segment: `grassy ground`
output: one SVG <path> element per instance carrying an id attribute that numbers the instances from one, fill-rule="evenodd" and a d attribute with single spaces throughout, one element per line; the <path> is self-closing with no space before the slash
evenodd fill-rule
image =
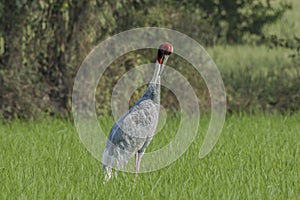
<path id="1" fill-rule="evenodd" d="M 231 71 L 241 70 L 242 72 L 246 68 L 253 69 L 253 71 L 257 71 L 257 75 L 258 74 L 268 71 L 278 70 L 278 68 L 292 64 L 292 59 L 288 56 L 294 52 L 291 50 L 280 48 L 275 49 L 271 49 L 265 46 L 238 45 L 234 46 L 215 46 L 211 48 L 207 48 L 208 53 L 212 58 L 221 72 L 225 73 Z"/>
<path id="2" fill-rule="evenodd" d="M 133 181 L 134 175 L 120 172 L 118 178 L 105 185 L 101 182 L 103 177 L 99 161 L 95 160 L 85 149 L 79 139 L 72 122 L 54 119 L 32 122 L 14 121 L 10 123 L 0 124 L 0 144 L 1 148 L 0 155 L 0 199 L 136 199 L 245 199 L 297 199 L 300 195 L 300 161 L 299 157 L 300 151 L 300 113 L 292 115 L 264 114 L 251 115 L 235 114 L 228 117 L 222 134 L 215 148 L 205 159 L 198 159 L 199 147 L 209 119 L 204 117 L 201 121 L 201 129 L 196 139 L 185 154 L 171 165 L 158 171 L 142 174 L 137 182 Z M 155 146 L 160 145 L 164 132 L 155 137 L 149 149 L 155 149 Z M 169 120 L 168 127 L 177 126 L 176 120 Z"/>

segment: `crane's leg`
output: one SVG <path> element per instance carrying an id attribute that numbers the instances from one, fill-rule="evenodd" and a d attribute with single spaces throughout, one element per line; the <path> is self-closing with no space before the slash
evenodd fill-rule
<path id="1" fill-rule="evenodd" d="M 147 137 L 146 140 L 143 145 L 142 148 L 137 151 L 135 155 L 136 161 L 136 175 L 135 177 L 137 178 L 139 171 L 140 167 L 141 159 L 147 147 L 152 139 L 152 137 Z"/>
<path id="2" fill-rule="evenodd" d="M 135 156 L 136 160 L 135 158 L 136 162 L 136 172 L 135 176 L 137 177 L 139 172 L 141 159 L 144 153 L 145 152 L 138 153 L 140 152 L 136 152 Z"/>

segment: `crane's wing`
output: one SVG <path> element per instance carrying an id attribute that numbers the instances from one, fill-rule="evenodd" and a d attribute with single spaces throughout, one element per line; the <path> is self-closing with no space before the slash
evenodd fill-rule
<path id="1" fill-rule="evenodd" d="M 124 117 L 117 121 L 117 124 L 122 130 L 125 134 L 135 138 L 142 138 L 146 139 L 147 137 L 151 137 L 154 135 L 156 127 L 158 122 L 159 112 L 159 105 L 154 103 L 151 99 L 147 99 L 146 100 L 140 101 L 136 104 L 126 113 Z"/>
<path id="2" fill-rule="evenodd" d="M 109 135 L 106 148 L 102 159 L 102 163 L 106 165 L 113 166 L 120 168 L 126 165 L 129 159 L 133 154 L 135 152 L 141 149 L 144 150 L 151 140 L 155 132 L 156 127 L 158 122 L 159 110 L 159 104 L 155 104 L 151 99 L 143 99 L 138 101 L 135 105 L 116 122 L 112 128 Z"/>

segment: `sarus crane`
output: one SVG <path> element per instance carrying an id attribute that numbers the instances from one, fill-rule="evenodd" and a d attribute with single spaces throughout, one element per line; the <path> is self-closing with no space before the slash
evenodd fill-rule
<path id="1" fill-rule="evenodd" d="M 159 47 L 156 59 L 154 74 L 143 96 L 123 115 L 119 118 L 113 126 L 110 131 L 102 158 L 102 163 L 106 182 L 112 177 L 112 168 L 118 170 L 126 166 L 131 156 L 135 155 L 135 162 L 136 168 L 135 170 L 136 176 L 138 175 L 142 156 L 153 137 L 157 126 L 160 108 L 160 78 L 168 58 L 173 51 L 173 47 L 169 42 L 164 42 Z"/>

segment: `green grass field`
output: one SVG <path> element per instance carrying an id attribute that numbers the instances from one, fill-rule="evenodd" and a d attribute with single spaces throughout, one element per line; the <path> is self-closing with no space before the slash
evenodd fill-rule
<path id="1" fill-rule="evenodd" d="M 300 113 L 292 115 L 262 114 L 251 115 L 247 114 L 235 114 L 228 116 L 221 136 L 217 144 L 211 153 L 203 159 L 199 159 L 198 155 L 203 136 L 206 130 L 208 122 L 208 117 L 204 117 L 200 122 L 201 128 L 194 142 L 181 158 L 167 167 L 157 171 L 140 175 L 138 181 L 134 183 L 134 174 L 120 172 L 118 177 L 105 185 L 102 181 L 103 176 L 100 162 L 93 158 L 80 141 L 72 122 L 58 119 L 46 119 L 41 121 L 31 122 L 16 121 L 0 124 L 0 144 L 1 148 L 0 159 L 0 199 L 166 199 L 297 199 L 300 195 L 300 123 Z M 169 131 L 164 129 L 161 133 L 155 136 L 148 150 L 153 149 L 161 144 L 162 140 L 167 143 L 165 135 Z M 168 128 L 177 127 L 177 119 L 167 121 Z M 105 126 L 110 127 L 111 123 Z"/>

